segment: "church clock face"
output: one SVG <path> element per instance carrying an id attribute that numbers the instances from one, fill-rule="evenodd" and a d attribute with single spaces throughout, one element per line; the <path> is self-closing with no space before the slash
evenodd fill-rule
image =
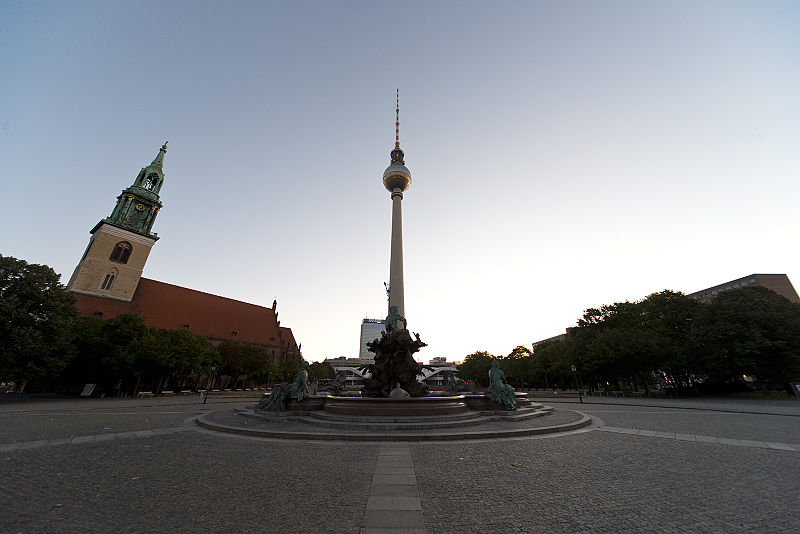
<path id="1" fill-rule="evenodd" d="M 146 217 L 146 205 L 139 203 L 135 205 L 134 204 L 133 209 L 130 209 L 125 217 L 125 223 L 128 227 L 133 228 L 138 228 Z"/>

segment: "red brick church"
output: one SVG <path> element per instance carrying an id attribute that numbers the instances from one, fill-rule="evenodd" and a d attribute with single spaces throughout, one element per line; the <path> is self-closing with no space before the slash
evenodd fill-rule
<path id="1" fill-rule="evenodd" d="M 300 348 L 289 328 L 280 326 L 276 302 L 269 308 L 141 277 L 143 269 L 152 247 L 158 239 L 158 235 L 150 232 L 161 205 L 159 193 L 164 181 L 163 162 L 167 148 L 165 143 L 152 163 L 141 170 L 131 186 L 122 191 L 110 216 L 100 221 L 90 232 L 89 244 L 66 287 L 72 292 L 81 315 L 109 319 L 121 314 L 131 313 L 143 316 L 148 325 L 168 329 L 184 329 L 208 338 L 215 346 L 226 339 L 260 345 L 269 351 L 275 364 L 279 364 L 289 358 L 301 358 Z"/>

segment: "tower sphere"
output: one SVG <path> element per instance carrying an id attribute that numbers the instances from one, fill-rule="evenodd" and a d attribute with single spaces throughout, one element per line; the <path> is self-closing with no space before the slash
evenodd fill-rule
<path id="1" fill-rule="evenodd" d="M 397 189 L 404 193 L 408 188 L 411 181 L 411 175 L 409 169 L 404 165 L 403 156 L 403 151 L 396 147 L 392 152 L 392 162 L 386 169 L 383 175 L 383 183 L 385 187 L 389 192 L 393 192 Z"/>

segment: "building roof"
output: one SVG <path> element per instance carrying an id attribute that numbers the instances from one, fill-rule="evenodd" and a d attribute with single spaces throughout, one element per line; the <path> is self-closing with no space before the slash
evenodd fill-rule
<path id="1" fill-rule="evenodd" d="M 282 345 L 282 349 L 287 352 L 295 352 L 299 350 L 299 347 L 296 341 L 290 328 L 281 326 L 279 326 L 280 337 Z"/>
<path id="2" fill-rule="evenodd" d="M 83 316 L 92 316 L 100 312 L 105 320 L 127 313 L 142 315 L 149 326 L 177 330 L 185 328 L 195 334 L 213 339 L 230 340 L 287 348 L 281 341 L 288 339 L 297 347 L 290 328 L 278 327 L 276 313 L 272 309 L 141 277 L 131 302 L 126 302 L 77 293 L 73 293 L 78 308 Z"/>
<path id="3" fill-rule="evenodd" d="M 759 285 L 772 290 L 788 299 L 790 301 L 796 303 L 800 302 L 800 298 L 797 293 L 786 274 L 752 274 L 741 278 L 713 286 L 687 295 L 688 296 L 706 302 L 710 301 L 718 294 L 724 291 L 752 285 Z"/>

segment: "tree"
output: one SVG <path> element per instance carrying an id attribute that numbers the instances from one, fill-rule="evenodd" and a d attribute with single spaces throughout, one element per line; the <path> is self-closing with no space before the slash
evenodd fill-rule
<path id="1" fill-rule="evenodd" d="M 109 391 L 113 386 L 117 374 L 109 363 L 115 348 L 109 341 L 105 333 L 106 321 L 93 317 L 79 317 L 73 328 L 73 344 L 75 351 L 75 355 L 63 373 L 59 385 L 59 390 L 76 393 L 86 383 L 96 383 L 95 391 Z"/>
<path id="2" fill-rule="evenodd" d="M 167 366 L 169 370 L 179 376 L 209 370 L 214 352 L 208 340 L 185 330 L 167 330 L 168 348 L 168 355 Z"/>
<path id="3" fill-rule="evenodd" d="M 59 282 L 60 276 L 47 266 L 28 263 L 22 260 L 0 255 L 0 378 L 17 382 L 38 381 L 44 390 L 65 369 L 74 354 L 71 343 L 71 329 L 79 317 L 74 299 Z"/>
<path id="4" fill-rule="evenodd" d="M 310 364 L 307 370 L 309 374 L 309 379 L 334 379 L 336 376 L 336 372 L 330 364 L 326 362 L 315 362 Z"/>
<path id="5" fill-rule="evenodd" d="M 132 368 L 137 369 L 139 373 L 135 391 L 137 391 L 139 384 L 149 383 L 151 387 L 155 384 L 157 394 L 168 371 L 169 336 L 167 330 L 148 327 L 140 338 L 129 344 L 123 351 L 126 359 L 130 364 Z"/>
<path id="6" fill-rule="evenodd" d="M 744 375 L 755 375 L 765 388 L 769 384 L 780 384 L 800 377 L 800 304 L 793 303 L 769 289 L 759 286 L 752 286 L 722 292 L 705 308 L 698 318 L 697 335 L 697 355 L 703 366 L 718 382 L 740 383 Z"/>
<path id="7" fill-rule="evenodd" d="M 520 345 L 512 350 L 507 357 L 500 359 L 500 366 L 506 376 L 507 380 L 516 387 L 522 387 L 523 384 L 529 383 L 532 379 L 531 350 L 524 346 Z"/>
<path id="8" fill-rule="evenodd" d="M 220 367 L 219 372 L 220 376 L 226 375 L 228 376 L 237 377 L 243 374 L 245 364 L 244 345 L 240 342 L 236 341 L 226 340 L 221 343 L 217 348 L 219 355 L 219 359 Z"/>
<path id="9" fill-rule="evenodd" d="M 655 340 L 652 370 L 661 370 L 674 378 L 696 373 L 700 370 L 690 357 L 697 315 L 706 305 L 679 292 L 664 291 L 649 295 L 641 303 L 642 326 Z"/>
<path id="10" fill-rule="evenodd" d="M 463 380 L 473 380 L 484 386 L 488 385 L 488 374 L 491 367 L 491 363 L 494 357 L 486 351 L 479 351 L 466 356 L 461 365 L 458 366 L 458 371 L 459 377 Z"/>
<path id="11" fill-rule="evenodd" d="M 253 380 L 260 384 L 265 384 L 274 378 L 278 378 L 280 371 L 277 365 L 273 364 L 270 352 L 264 347 L 246 343 L 241 346 L 242 367 L 241 367 L 246 380 Z"/>
<path id="12" fill-rule="evenodd" d="M 537 346 L 531 358 L 532 382 L 539 387 L 543 386 L 548 389 L 558 384 L 567 384 L 571 382 L 565 378 L 572 375 L 570 366 L 576 362 L 574 346 L 576 345 L 575 340 L 568 335 L 565 340 L 552 342 Z"/>
<path id="13" fill-rule="evenodd" d="M 296 358 L 290 358 L 282 362 L 279 366 L 279 370 L 280 380 L 288 382 L 292 382 L 300 368 L 301 360 Z"/>

